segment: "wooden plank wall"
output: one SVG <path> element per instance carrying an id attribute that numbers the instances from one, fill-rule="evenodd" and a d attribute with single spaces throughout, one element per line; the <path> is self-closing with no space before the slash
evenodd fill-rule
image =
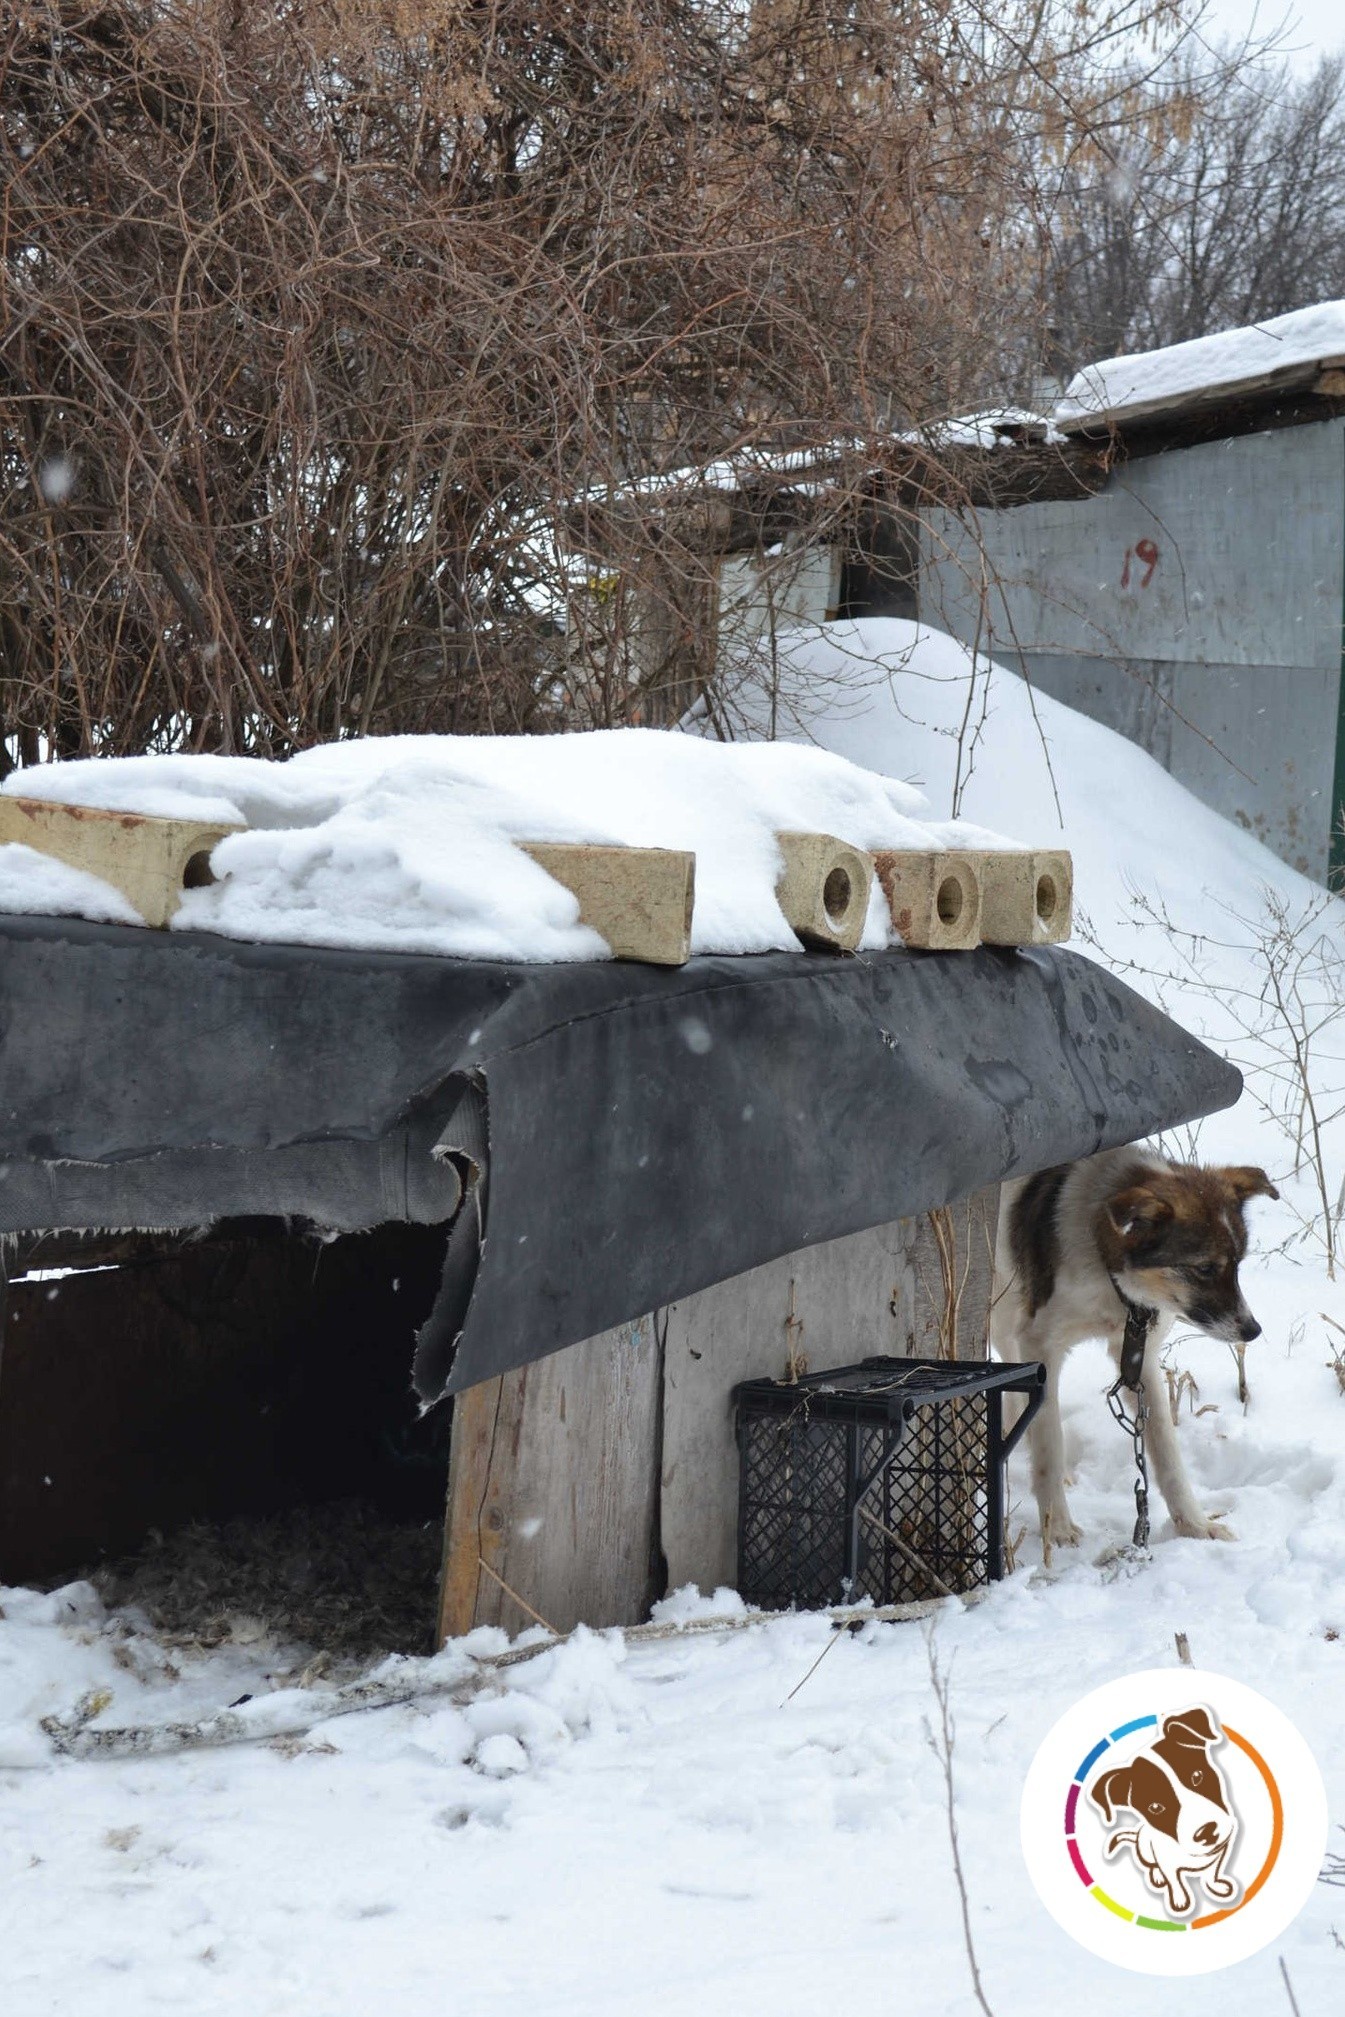
<path id="1" fill-rule="evenodd" d="M 470 1389 L 455 1401 L 439 1637 L 454 1636 L 478 1624 L 499 1624 L 514 1633 L 541 1618 L 561 1632 L 577 1624 L 627 1622 L 646 1615 L 658 1577 L 656 1520 L 662 1350 L 657 1322 L 651 1315 Z"/>
<path id="2" fill-rule="evenodd" d="M 730 1391 L 743 1378 L 785 1375 L 791 1360 L 814 1371 L 869 1356 L 978 1357 L 985 1355 L 998 1187 L 941 1210 L 791 1254 L 460 1396 L 455 1405 L 440 1622 L 441 1639 L 489 1622 L 517 1632 L 539 1616 L 560 1631 L 582 1620 L 596 1626 L 638 1622 L 659 1590 L 692 1582 L 707 1590 L 735 1581 L 737 1467 Z"/>

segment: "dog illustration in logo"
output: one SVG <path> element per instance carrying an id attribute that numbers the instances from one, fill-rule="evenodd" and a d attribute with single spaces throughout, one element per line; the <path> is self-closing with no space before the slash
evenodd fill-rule
<path id="1" fill-rule="evenodd" d="M 1160 1739 L 1125 1765 L 1106 1770 L 1088 1790 L 1109 1826 L 1122 1809 L 1136 1816 L 1136 1826 L 1116 1829 L 1105 1846 L 1108 1859 L 1130 1852 L 1153 1890 L 1165 1893 L 1171 1915 L 1185 1918 L 1196 1904 L 1188 1878 L 1197 1878 L 1210 1899 L 1225 1907 L 1240 1895 L 1240 1884 L 1225 1871 L 1239 1826 L 1225 1783 L 1210 1753 L 1225 1738 L 1216 1717 L 1207 1707 L 1197 1706 L 1162 1719 Z"/>

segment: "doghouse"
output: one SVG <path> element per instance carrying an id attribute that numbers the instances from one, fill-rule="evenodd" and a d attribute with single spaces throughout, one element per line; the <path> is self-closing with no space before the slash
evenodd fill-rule
<path id="1" fill-rule="evenodd" d="M 550 967 L 257 944 L 52 918 L 0 918 L 0 1217 L 10 1280 L 0 1377 L 0 1579 L 61 1576 L 177 1522 L 371 1491 L 422 1521 L 447 1506 L 438 1627 L 633 1622 L 665 1587 L 733 1581 L 735 1456 L 728 1395 L 739 1379 L 876 1353 L 982 1357 L 997 1182 L 1201 1115 L 1237 1098 L 1239 1074 L 1105 972 L 1061 948 L 695 958 L 673 971 L 621 961 Z"/>

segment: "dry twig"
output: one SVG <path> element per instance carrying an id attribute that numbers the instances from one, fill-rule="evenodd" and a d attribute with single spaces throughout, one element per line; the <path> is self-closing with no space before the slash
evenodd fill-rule
<path id="1" fill-rule="evenodd" d="M 938 1727 L 929 1731 L 929 1742 L 941 1766 L 944 1781 L 947 1825 L 955 1879 L 960 1905 L 964 1942 L 975 1998 L 985 2017 L 994 2017 L 983 1989 L 971 1928 L 969 1899 L 961 1859 L 957 1826 L 954 1775 L 954 1753 L 956 1730 L 950 1707 L 951 1676 L 940 1667 L 933 1631 L 926 1627 L 926 1642 L 931 1684 L 938 1710 Z"/>
<path id="2" fill-rule="evenodd" d="M 170 1754 L 189 1748 L 234 1745 L 304 1735 L 317 1724 L 342 1715 L 434 1699 L 469 1699 L 497 1673 L 536 1658 L 576 1635 L 568 1634 L 513 1647 L 501 1654 L 474 1658 L 451 1646 L 433 1660 L 408 1659 L 334 1690 L 286 1689 L 194 1721 L 120 1727 L 91 1727 L 111 1702 L 106 1690 L 85 1696 L 67 1712 L 42 1718 L 41 1726 L 58 1754 L 86 1759 Z M 746 1611 L 725 1616 L 625 1627 L 621 1638 L 635 1646 L 760 1627 L 776 1621 L 778 1613 Z M 841 1606 L 821 1614 L 840 1626 L 920 1620 L 933 1615 L 945 1600 L 883 1606 Z M 971 1606 L 987 1593 L 975 1589 L 956 1601 Z"/>

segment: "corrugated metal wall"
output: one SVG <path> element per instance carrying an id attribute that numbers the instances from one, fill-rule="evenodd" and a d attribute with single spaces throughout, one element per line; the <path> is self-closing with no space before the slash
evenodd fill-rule
<path id="1" fill-rule="evenodd" d="M 979 635 L 1000 659 L 1023 668 L 1039 687 L 1135 739 L 1208 804 L 1257 833 L 1285 860 L 1324 881 L 1336 808 L 1345 559 L 1345 420 L 1334 419 L 1140 457 L 1120 466 L 1097 497 L 981 513 L 974 524 L 932 513 L 926 525 L 921 554 L 920 617 L 970 642 Z M 987 571 L 998 580 L 982 592 Z"/>

